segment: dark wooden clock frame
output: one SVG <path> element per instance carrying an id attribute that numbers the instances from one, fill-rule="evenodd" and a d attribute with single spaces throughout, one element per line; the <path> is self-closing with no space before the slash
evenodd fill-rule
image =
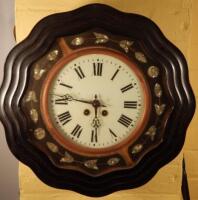
<path id="1" fill-rule="evenodd" d="M 35 26 L 30 34 L 24 41 L 19 44 L 10 52 L 5 65 L 4 78 L 0 93 L 0 118 L 5 128 L 7 142 L 9 147 L 12 152 L 20 161 L 29 166 L 42 181 L 51 186 L 58 188 L 72 190 L 88 196 L 103 196 L 119 190 L 135 188 L 144 184 L 152 178 L 160 168 L 169 162 L 177 156 L 181 149 L 185 140 L 186 130 L 193 116 L 195 109 L 195 99 L 189 81 L 186 61 L 182 53 L 171 43 L 165 37 L 156 25 L 148 18 L 135 14 L 124 13 L 102 4 L 91 4 L 70 12 L 54 14 L 43 19 Z M 148 60 L 153 61 L 158 67 L 157 69 L 163 72 L 158 78 L 163 88 L 163 92 L 168 96 L 165 100 L 166 105 L 169 110 L 168 113 L 164 119 L 165 123 L 158 131 L 160 136 L 160 141 L 155 144 L 153 148 L 143 154 L 139 157 L 134 156 L 134 159 L 138 159 L 137 164 L 132 168 L 128 168 L 120 170 L 112 171 L 95 176 L 71 169 L 60 168 L 49 159 L 48 155 L 31 143 L 28 134 L 31 132 L 26 115 L 24 114 L 23 103 L 24 92 L 27 88 L 27 84 L 29 77 L 29 70 L 35 61 L 39 59 L 47 53 L 52 47 L 57 38 L 68 37 L 84 33 L 91 30 L 104 30 L 109 33 L 122 36 L 126 38 L 132 38 L 141 48 L 142 54 L 137 55 L 137 59 L 142 62 L 142 66 L 146 68 L 145 59 L 144 54 Z M 151 76 L 150 85 L 160 86 L 153 80 L 159 75 L 155 68 L 149 68 L 147 74 Z M 128 51 L 129 44 L 125 40 L 120 46 L 120 51 Z M 162 115 L 164 107 L 161 105 L 150 111 Z M 157 97 L 161 96 L 160 87 L 155 87 L 155 94 Z M 49 146 L 52 152 L 56 152 L 56 147 L 51 142 Z M 104 45 L 105 37 L 99 35 L 100 42 Z M 137 148 L 129 150 L 138 152 L 141 146 L 135 146 Z M 76 41 L 77 47 L 81 41 Z"/>

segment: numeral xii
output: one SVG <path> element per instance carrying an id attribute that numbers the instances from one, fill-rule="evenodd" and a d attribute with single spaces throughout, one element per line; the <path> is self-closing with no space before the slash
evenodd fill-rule
<path id="1" fill-rule="evenodd" d="M 103 64 L 104 63 L 93 63 L 93 68 L 94 76 L 102 76 Z"/>

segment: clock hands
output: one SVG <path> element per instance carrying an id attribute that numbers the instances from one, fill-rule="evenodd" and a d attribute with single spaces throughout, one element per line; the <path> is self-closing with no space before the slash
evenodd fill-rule
<path id="1" fill-rule="evenodd" d="M 64 102 L 68 103 L 68 101 L 77 101 L 83 103 L 89 104 L 93 106 L 94 108 L 94 117 L 92 121 L 91 126 L 95 129 L 92 132 L 92 141 L 98 142 L 97 141 L 98 128 L 101 126 L 100 119 L 98 117 L 98 111 L 99 107 L 106 107 L 105 105 L 101 104 L 101 102 L 99 100 L 97 95 L 95 93 L 94 100 L 88 100 L 78 99 L 73 97 L 69 94 L 61 95 L 53 94 L 56 96 L 60 97 L 62 101 L 66 101 Z"/>
<path id="2" fill-rule="evenodd" d="M 69 94 L 63 95 L 52 94 L 54 95 L 62 98 L 63 102 L 65 99 L 66 103 L 68 101 L 77 101 L 83 103 L 89 104 L 93 106 L 94 107 L 95 107 L 97 103 L 97 107 L 107 107 L 99 102 L 101 101 L 94 99 L 96 100 L 90 101 L 92 100 L 88 100 L 78 99 L 73 97 Z"/>

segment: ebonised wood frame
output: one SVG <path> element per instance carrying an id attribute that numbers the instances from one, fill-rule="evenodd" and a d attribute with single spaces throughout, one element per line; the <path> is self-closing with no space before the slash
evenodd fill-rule
<path id="1" fill-rule="evenodd" d="M 134 188 L 143 185 L 153 177 L 160 168 L 169 162 L 179 154 L 184 142 L 187 128 L 193 116 L 195 109 L 195 99 L 189 83 L 187 64 L 183 55 L 173 44 L 168 41 L 156 25 L 149 18 L 134 14 L 124 13 L 105 5 L 97 4 L 91 4 L 70 12 L 54 14 L 44 18 L 35 26 L 28 37 L 11 51 L 8 57 L 5 65 L 4 78 L 0 93 L 0 118 L 5 128 L 7 141 L 9 147 L 14 155 L 22 162 L 29 166 L 42 181 L 51 186 L 63 189 L 69 189 L 85 195 L 98 197 L 106 195 L 119 190 Z M 158 62 L 162 65 L 167 73 L 167 82 L 170 84 L 168 89 L 174 103 L 174 107 L 170 117 L 167 122 L 163 142 L 156 148 L 144 156 L 144 158 L 134 168 L 126 170 L 118 171 L 96 177 L 92 177 L 76 171 L 60 169 L 54 166 L 46 156 L 26 140 L 26 120 L 20 108 L 20 100 L 26 85 L 28 67 L 37 59 L 45 54 L 57 37 L 65 36 L 84 32 L 94 28 L 100 28 L 112 33 L 135 38 L 141 42 L 149 56 L 156 58 Z"/>

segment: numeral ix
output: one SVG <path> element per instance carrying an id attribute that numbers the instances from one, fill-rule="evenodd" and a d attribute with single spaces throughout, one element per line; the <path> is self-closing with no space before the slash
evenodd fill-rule
<path id="1" fill-rule="evenodd" d="M 59 98 L 55 100 L 55 104 L 66 105 L 68 104 L 65 98 Z"/>

